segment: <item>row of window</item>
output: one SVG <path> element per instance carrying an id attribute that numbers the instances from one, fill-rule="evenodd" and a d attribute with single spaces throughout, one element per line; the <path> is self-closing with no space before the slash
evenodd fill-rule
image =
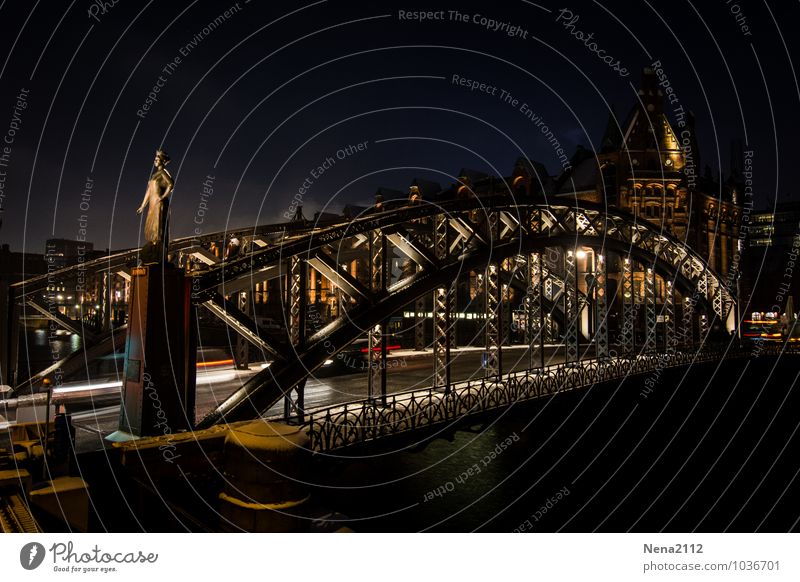
<path id="1" fill-rule="evenodd" d="M 634 205 L 634 213 L 647 218 L 662 218 L 662 207 L 657 205 L 648 205 L 641 207 Z M 672 220 L 674 209 L 672 206 L 668 206 L 664 209 L 663 216 Z"/>

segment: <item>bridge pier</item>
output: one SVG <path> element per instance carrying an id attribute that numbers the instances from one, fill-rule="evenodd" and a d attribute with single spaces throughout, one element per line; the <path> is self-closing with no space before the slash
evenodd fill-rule
<path id="1" fill-rule="evenodd" d="M 191 300 L 191 282 L 180 269 L 162 264 L 152 264 L 134 268 L 132 272 L 131 304 L 125 352 L 125 362 L 119 430 L 106 438 L 112 441 L 128 440 L 139 437 L 169 435 L 192 428 L 194 423 L 196 342 L 195 308 Z"/>
<path id="2" fill-rule="evenodd" d="M 278 532 L 301 531 L 308 529 L 308 519 L 302 519 L 311 496 L 302 486 L 307 468 L 309 453 L 307 449 L 308 437 L 304 428 L 262 421 L 257 421 L 231 428 L 225 439 L 223 457 L 224 461 L 225 486 L 219 497 L 223 530 L 258 532 Z"/>

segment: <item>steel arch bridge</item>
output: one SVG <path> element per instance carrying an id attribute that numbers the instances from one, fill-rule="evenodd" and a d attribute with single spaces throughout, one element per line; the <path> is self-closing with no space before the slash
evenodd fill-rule
<path id="1" fill-rule="evenodd" d="M 269 269 L 279 269 L 287 280 L 290 348 L 287 356 L 280 346 L 263 346 L 276 357 L 270 368 L 258 374 L 197 424 L 201 427 L 260 416 L 282 396 L 287 398 L 286 415 L 303 417 L 302 382 L 326 360 L 366 332 L 369 338 L 369 356 L 374 359 L 369 378 L 371 396 L 385 398 L 385 350 L 376 349 L 385 338 L 387 316 L 425 296 L 433 293 L 434 345 L 434 387 L 446 392 L 450 389 L 449 369 L 455 282 L 467 272 L 479 271 L 486 313 L 487 376 L 502 374 L 503 304 L 501 273 L 522 273 L 528 283 L 525 303 L 529 343 L 542 343 L 546 276 L 553 265 L 547 265 L 544 256 L 551 249 L 558 249 L 563 287 L 564 339 L 567 363 L 579 361 L 581 310 L 594 310 L 589 338 L 600 360 L 610 357 L 609 310 L 618 308 L 622 317 L 615 341 L 621 354 L 632 355 L 637 351 L 638 303 L 644 306 L 644 341 L 638 350 L 650 353 L 661 347 L 669 353 L 705 340 L 714 317 L 733 330 L 735 322 L 734 297 L 698 255 L 673 237 L 624 213 L 588 204 L 530 204 L 499 196 L 375 210 L 353 220 L 294 237 L 215 267 L 196 277 L 197 300 L 211 302 L 243 325 L 247 322 L 222 298 L 242 280 Z M 306 335 L 304 304 L 307 266 L 318 270 L 352 298 L 348 312 L 315 333 Z M 336 257 L 360 247 L 369 257 L 369 285 L 365 285 L 340 268 Z M 588 248 L 597 256 L 591 271 L 593 281 L 583 299 L 579 293 L 578 257 Z M 386 260 L 395 250 L 415 263 L 414 273 L 394 278 Z M 618 280 L 617 293 L 610 297 L 607 284 L 613 275 Z M 663 320 L 663 342 L 658 342 L 657 325 Z"/>
<path id="2" fill-rule="evenodd" d="M 495 195 L 426 202 L 385 203 L 360 215 L 320 227 L 305 221 L 254 227 L 172 241 L 168 247 L 173 260 L 192 274 L 192 300 L 218 316 L 241 337 L 236 351 L 245 351 L 250 343 L 273 361 L 197 423 L 197 428 L 259 417 L 283 398 L 285 418 L 307 423 L 303 399 L 304 381 L 328 359 L 365 334 L 368 340 L 370 402 L 387 405 L 385 365 L 388 318 L 409 307 L 421 320 L 425 297 L 432 306 L 434 370 L 432 390 L 445 395 L 459 393 L 450 377 L 450 351 L 454 344 L 458 281 L 470 276 L 474 281 L 476 304 L 483 312 L 487 379 L 503 378 L 503 348 L 508 336 L 511 287 L 524 293 L 519 305 L 524 313 L 525 343 L 543 353 L 545 341 L 554 339 L 556 325 L 565 349 L 565 367 L 581 361 L 581 347 L 592 346 L 594 367 L 608 370 L 614 355 L 629 358 L 661 352 L 675 359 L 705 343 L 714 324 L 735 328 L 735 298 L 722 279 L 686 244 L 622 211 L 588 203 L 550 202 Z M 41 299 L 49 274 L 11 286 L 6 332 L 14 335 L 13 324 L 21 306 L 30 307 L 98 344 L 119 341 L 108 321 L 113 299 L 108 292 L 115 277 L 128 280 L 139 251 L 135 248 L 80 265 L 84 277 L 96 280 L 102 324 L 92 333 L 65 316 L 48 312 Z M 251 314 L 249 299 L 254 285 L 273 279 L 281 280 L 287 325 L 284 334 L 265 334 Z M 313 270 L 330 281 L 342 298 L 338 317 L 321 325 L 310 325 L 308 312 L 309 274 Z M 220 257 L 219 242 L 231 233 L 244 241 L 238 254 Z M 367 271 L 356 276 L 341 265 L 357 256 L 364 263 Z M 393 258 L 403 258 L 411 268 L 393 269 Z M 60 277 L 76 276 L 76 266 L 54 273 Z"/>

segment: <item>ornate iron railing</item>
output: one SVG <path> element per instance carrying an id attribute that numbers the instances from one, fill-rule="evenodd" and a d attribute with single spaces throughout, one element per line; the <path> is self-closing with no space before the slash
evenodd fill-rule
<path id="1" fill-rule="evenodd" d="M 396 394 L 385 405 L 375 400 L 364 400 L 314 411 L 308 418 L 308 423 L 311 449 L 317 452 L 327 452 L 384 437 L 411 431 L 506 407 L 514 403 L 552 395 L 603 382 L 677 367 L 735 357 L 750 357 L 751 351 L 728 350 L 727 352 L 710 351 L 642 354 L 631 358 L 588 359 L 573 363 L 563 363 L 535 369 L 507 373 L 499 377 L 489 377 L 452 383 L 448 393 L 432 388 Z"/>

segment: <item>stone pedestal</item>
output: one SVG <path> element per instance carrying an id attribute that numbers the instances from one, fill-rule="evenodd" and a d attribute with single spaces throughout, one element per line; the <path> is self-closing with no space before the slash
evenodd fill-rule
<path id="1" fill-rule="evenodd" d="M 156 264 L 137 267 L 132 270 L 131 292 L 119 431 L 109 436 L 109 440 L 122 441 L 145 436 L 161 436 L 192 428 L 194 421 L 196 367 L 196 328 L 194 308 L 191 302 L 191 281 L 180 269 L 169 265 Z"/>
<path id="2" fill-rule="evenodd" d="M 310 454 L 306 447 L 308 440 L 305 428 L 263 421 L 256 421 L 230 429 L 225 441 L 224 452 L 224 467 L 225 487 L 220 496 L 221 529 L 230 531 L 271 532 L 304 531 L 308 529 L 309 521 L 302 518 L 309 500 L 309 495 L 303 483 L 305 470 Z"/>

